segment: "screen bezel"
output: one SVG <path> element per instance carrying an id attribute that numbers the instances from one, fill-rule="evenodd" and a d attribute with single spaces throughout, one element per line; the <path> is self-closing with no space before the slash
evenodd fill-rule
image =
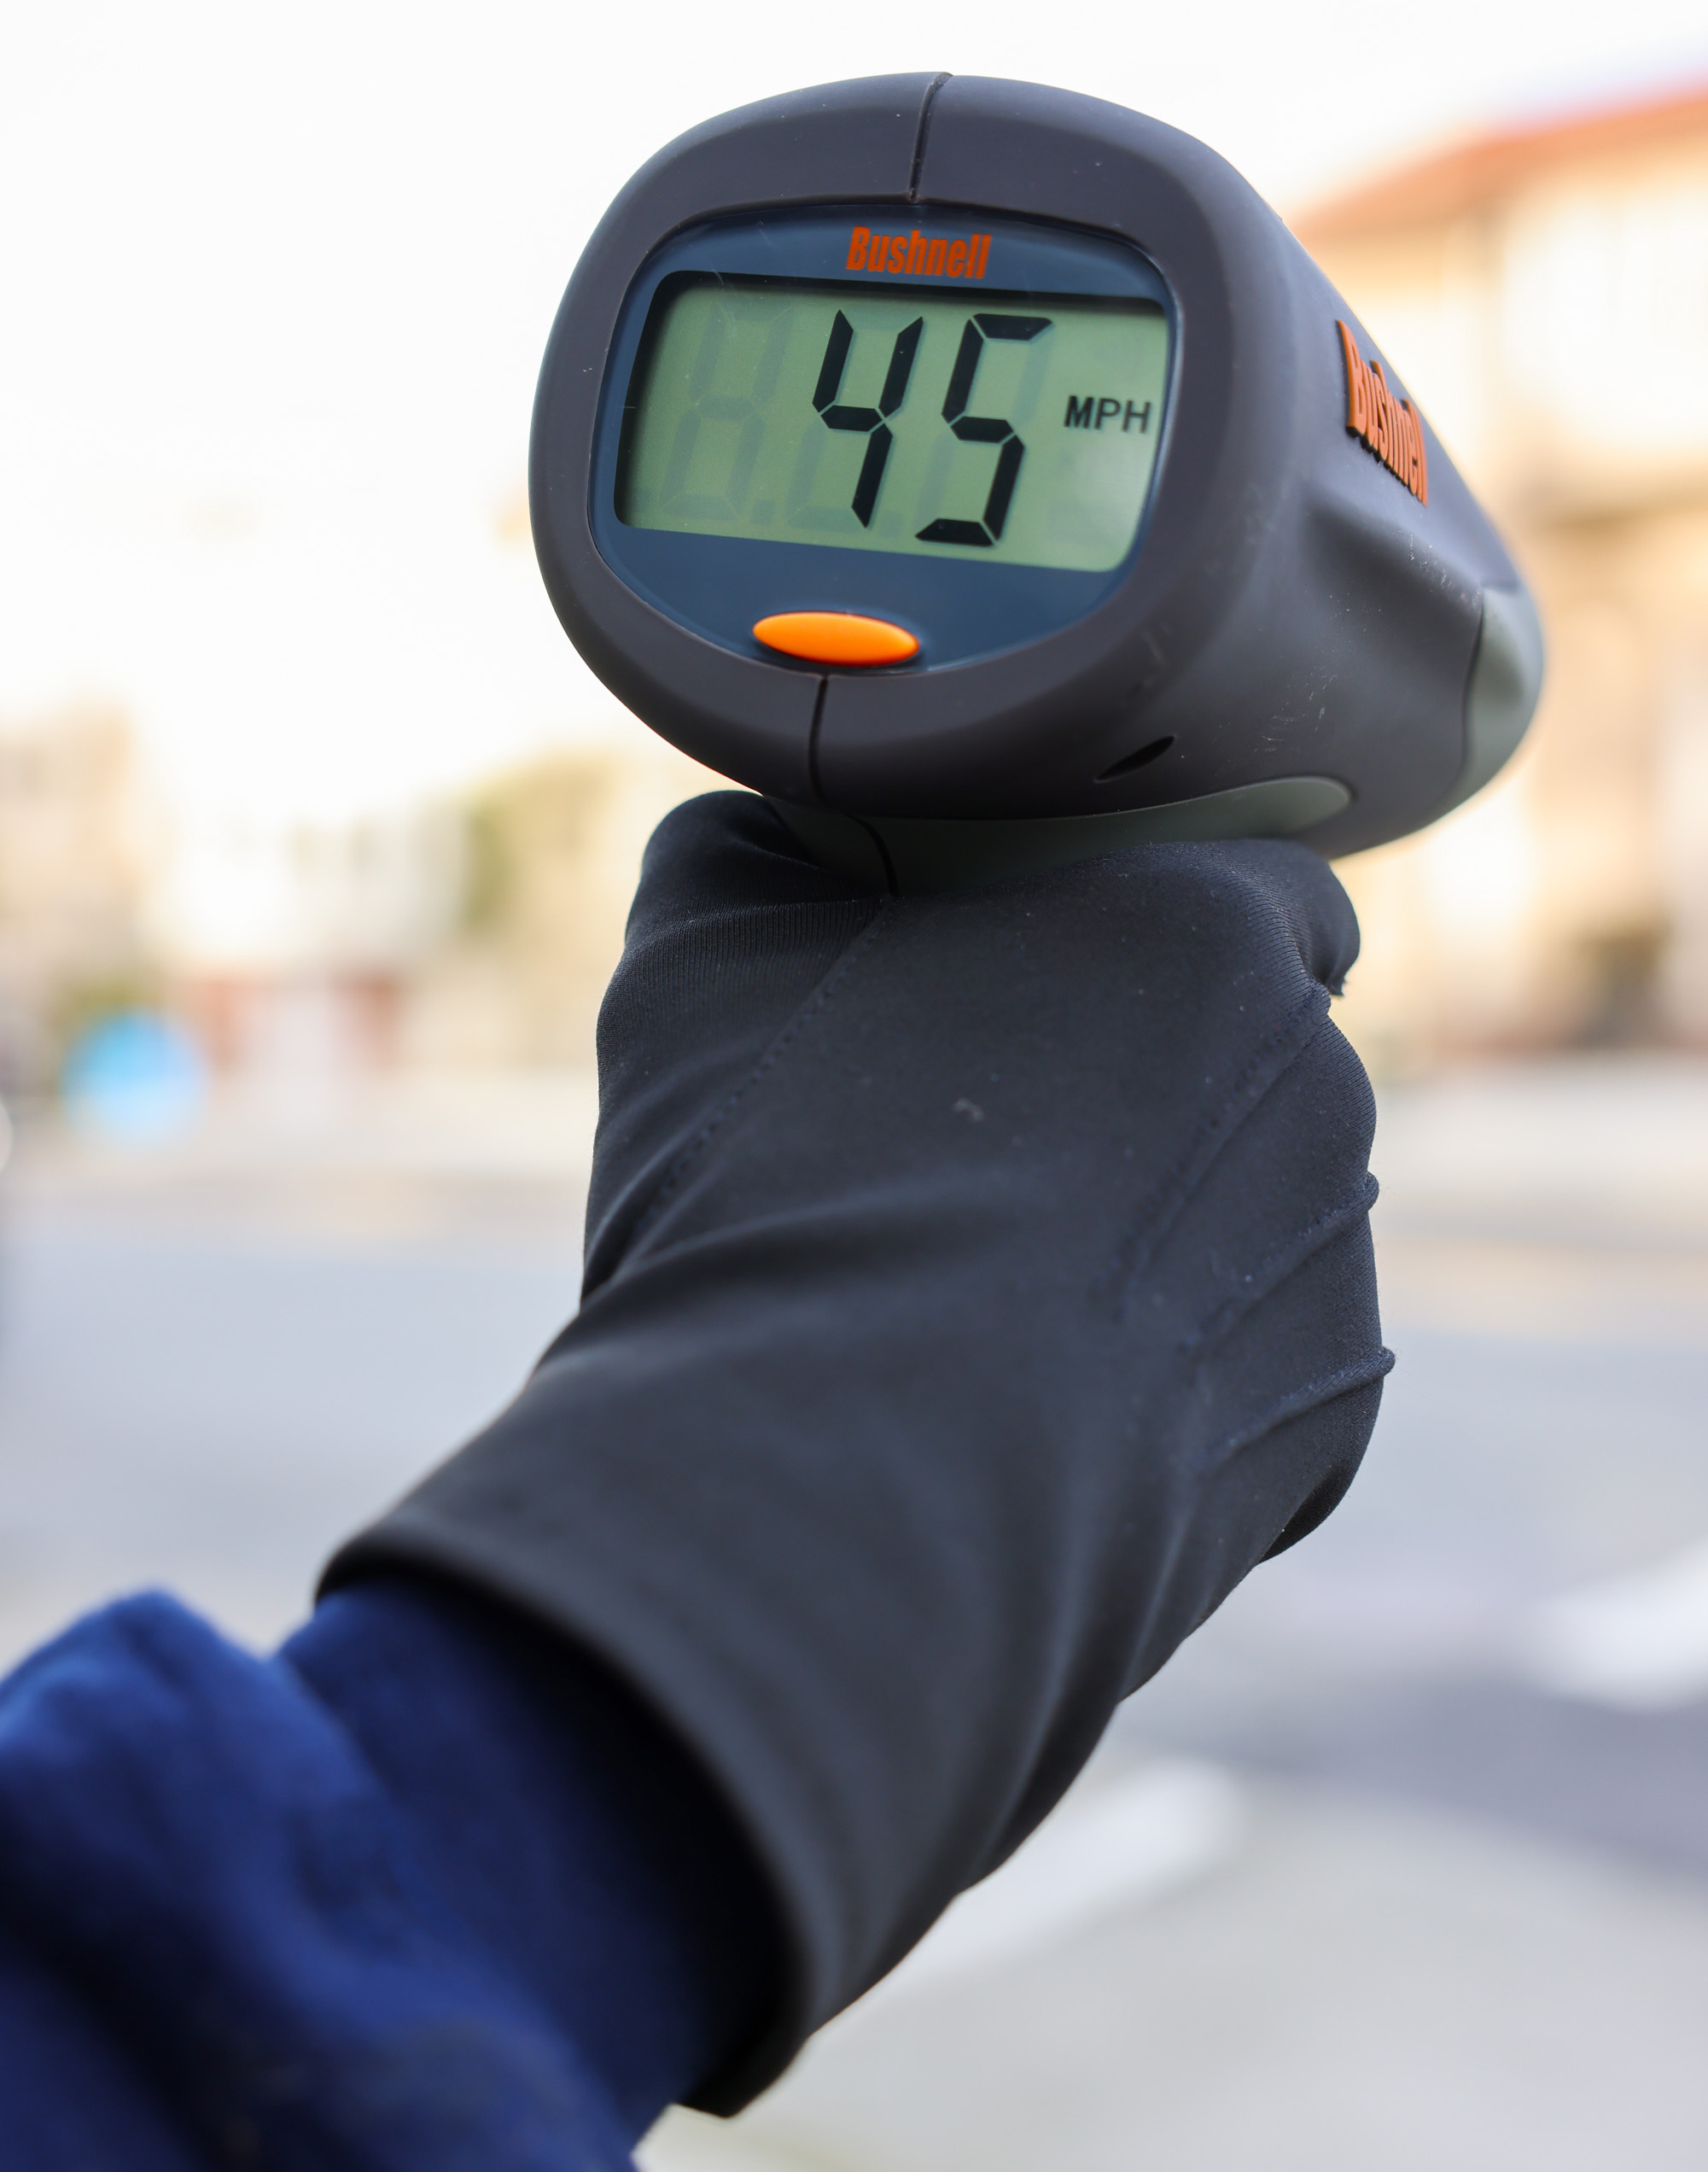
<path id="1" fill-rule="evenodd" d="M 602 383 L 589 487 L 589 522 L 600 557 L 638 594 L 685 627 L 741 655 L 783 661 L 754 639 L 753 624 L 775 611 L 816 610 L 861 611 L 904 626 L 920 640 L 919 657 L 895 669 L 913 672 L 999 654 L 1061 630 L 1102 604 L 1126 580 L 1144 543 L 1167 460 L 1180 342 L 1177 306 L 1151 260 L 1128 244 L 1046 221 L 955 212 L 943 207 L 856 202 L 722 218 L 679 232 L 648 256 L 624 297 Z M 615 512 L 625 441 L 642 385 L 646 343 L 666 283 L 682 272 L 809 281 L 816 286 L 875 287 L 941 297 L 953 285 L 989 308 L 1082 298 L 1148 301 L 1162 308 L 1169 342 L 1156 457 L 1132 545 L 1112 568 L 1090 572 L 837 546 L 630 527 Z M 990 234 L 1002 283 L 848 272 L 848 235 L 856 225 L 887 231 L 906 226 Z"/>

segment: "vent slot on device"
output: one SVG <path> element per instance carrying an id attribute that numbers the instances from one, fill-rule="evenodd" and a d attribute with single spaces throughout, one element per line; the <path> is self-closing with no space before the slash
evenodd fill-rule
<path id="1" fill-rule="evenodd" d="M 1098 775 L 1094 781 L 1101 782 L 1124 776 L 1146 766 L 1166 753 L 1175 744 L 1175 734 L 1167 734 L 1151 742 L 1113 764 Z"/>

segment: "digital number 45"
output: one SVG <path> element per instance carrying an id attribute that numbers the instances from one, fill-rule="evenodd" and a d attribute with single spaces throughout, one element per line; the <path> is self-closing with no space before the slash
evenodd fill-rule
<path id="1" fill-rule="evenodd" d="M 990 547 L 1001 537 L 1026 449 L 1008 418 L 966 413 L 987 340 L 1029 342 L 1052 327 L 1052 318 L 978 312 L 965 323 L 942 408 L 943 418 L 962 441 L 993 443 L 1000 448 L 982 513 L 978 519 L 937 518 L 918 531 L 916 540 L 970 547 Z M 849 319 L 838 309 L 834 318 L 813 397 L 813 406 L 829 429 L 867 434 L 869 441 L 850 505 L 863 527 L 869 526 L 889 458 L 894 436 L 888 422 L 905 398 L 924 328 L 924 318 L 916 318 L 896 335 L 877 407 L 856 407 L 837 404 L 854 337 Z"/>

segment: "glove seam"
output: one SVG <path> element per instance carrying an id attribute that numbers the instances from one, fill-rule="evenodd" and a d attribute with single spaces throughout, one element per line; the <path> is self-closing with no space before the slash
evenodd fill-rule
<path id="1" fill-rule="evenodd" d="M 1265 1299 L 1310 1259 L 1369 1212 L 1380 1191 L 1374 1176 L 1367 1171 L 1355 1192 L 1320 1212 L 1268 1254 L 1227 1298 L 1180 1338 L 1175 1347 L 1180 1355 L 1209 1354 L 1206 1346 L 1221 1341 L 1253 1307 Z"/>
<path id="2" fill-rule="evenodd" d="M 1262 1413 L 1189 1457 L 1194 1472 L 1202 1474 L 1233 1458 L 1285 1423 L 1384 1379 L 1395 1365 L 1394 1352 L 1384 1347 L 1317 1377 L 1272 1402 Z"/>
<path id="3" fill-rule="evenodd" d="M 1134 1286 L 1226 1147 L 1314 1039 L 1327 1019 L 1329 996 L 1315 985 L 1253 1054 L 1212 1116 L 1203 1123 L 1163 1182 L 1153 1189 L 1093 1285 L 1093 1298 L 1111 1298 L 1116 1318 L 1123 1317 Z M 1273 1061 L 1274 1066 L 1255 1095 L 1250 1087 Z"/>
<path id="4" fill-rule="evenodd" d="M 746 1096 L 778 1062 L 812 1019 L 827 1007 L 839 984 L 886 922 L 891 909 L 890 900 L 882 899 L 871 918 L 850 941 L 842 955 L 744 1079 L 730 1094 L 674 1159 L 646 1208 L 637 1217 L 628 1243 L 629 1252 L 640 1243 L 679 1188 L 690 1170 Z"/>

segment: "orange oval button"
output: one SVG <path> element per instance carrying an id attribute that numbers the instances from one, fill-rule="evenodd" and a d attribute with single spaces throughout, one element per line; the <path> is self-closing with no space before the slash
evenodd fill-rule
<path id="1" fill-rule="evenodd" d="M 903 663 L 918 652 L 918 639 L 900 626 L 873 617 L 834 611 L 798 611 L 773 615 L 760 620 L 752 629 L 757 640 L 778 651 L 806 660 L 832 664 L 871 666 Z"/>

